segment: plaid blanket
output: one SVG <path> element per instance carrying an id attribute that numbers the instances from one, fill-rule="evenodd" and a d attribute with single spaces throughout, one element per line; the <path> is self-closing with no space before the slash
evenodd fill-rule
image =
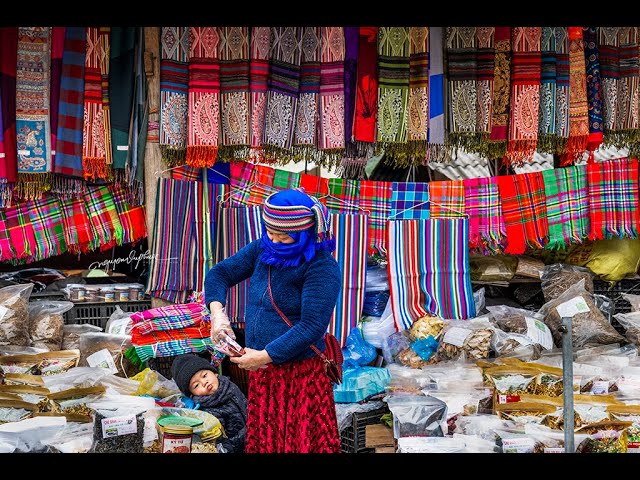
<path id="1" fill-rule="evenodd" d="M 585 165 L 546 170 L 542 172 L 545 190 L 547 217 L 549 228 L 549 241 L 545 249 L 563 249 L 571 243 L 581 243 L 589 235 L 589 201 L 587 183 L 587 175 Z"/>
<path id="2" fill-rule="evenodd" d="M 249 205 L 262 205 L 269 195 L 277 191 L 277 189 L 273 187 L 273 181 L 275 174 L 275 170 L 269 166 L 263 165 L 256 165 L 253 171 L 251 182 L 252 185 L 246 203 Z"/>
<path id="3" fill-rule="evenodd" d="M 396 220 L 407 219 L 427 219 L 430 217 L 429 192 L 429 184 L 422 182 L 392 182 L 391 211 L 390 219 Z"/>
<path id="4" fill-rule="evenodd" d="M 93 233 L 91 225 L 86 209 L 85 201 L 81 198 L 74 198 L 72 199 L 61 199 L 60 202 L 62 210 L 65 237 L 65 241 L 68 251 L 75 254 L 86 253 L 93 247 Z"/>
<path id="5" fill-rule="evenodd" d="M 211 327 L 210 322 L 199 326 L 194 326 L 165 330 L 154 330 L 144 334 L 134 327 L 131 332 L 132 337 L 131 341 L 134 346 L 140 346 L 166 342 L 171 341 L 177 341 L 191 339 L 200 339 L 209 337 L 211 332 Z"/>
<path id="6" fill-rule="evenodd" d="M 251 192 L 251 181 L 253 177 L 253 171 L 255 167 L 254 163 L 244 162 L 231 162 L 230 171 L 231 204 L 235 206 L 240 205 L 246 205 Z"/>
<path id="7" fill-rule="evenodd" d="M 61 254 L 67 251 L 64 224 L 62 212 L 57 198 L 51 195 L 47 195 L 40 199 L 31 202 L 29 213 L 30 219 L 34 232 L 36 242 L 35 247 L 34 260 L 40 260 Z"/>
<path id="8" fill-rule="evenodd" d="M 362 212 L 359 206 L 359 195 L 360 185 L 358 181 L 338 178 L 330 178 L 328 182 L 329 195 L 326 199 L 326 205 L 329 210 L 336 214 L 340 213 L 345 214 L 357 214 Z"/>
<path id="9" fill-rule="evenodd" d="M 300 173 L 283 170 L 279 169 L 275 169 L 275 173 L 273 179 L 273 187 L 280 190 L 298 188 L 300 185 Z"/>
<path id="10" fill-rule="evenodd" d="M 376 251 L 385 256 L 387 252 L 387 239 L 386 230 L 387 222 L 391 213 L 392 183 L 388 182 L 364 180 L 360 182 L 360 189 L 359 198 L 361 207 L 369 217 L 368 228 L 369 247 L 368 250 L 369 254 L 374 254 Z"/>
<path id="11" fill-rule="evenodd" d="M 111 248 L 115 245 L 122 245 L 122 241 L 124 233 L 111 193 L 107 186 L 89 186 L 84 197 L 86 207 L 93 233 L 92 249 L 100 248 L 105 249 Z"/>
<path id="12" fill-rule="evenodd" d="M 458 181 L 434 181 L 428 183 L 429 193 L 429 200 L 430 214 L 431 218 L 440 217 L 456 217 L 465 216 L 465 198 L 463 180 Z"/>
<path id="13" fill-rule="evenodd" d="M 137 355 L 143 362 L 153 358 L 174 356 L 186 353 L 197 353 L 207 350 L 221 354 L 214 349 L 210 338 L 200 338 L 196 339 L 190 338 L 185 339 L 174 340 L 147 345 L 138 346 L 134 346 Z"/>
<path id="14" fill-rule="evenodd" d="M 132 207 L 127 200 L 127 192 L 123 184 L 118 185 L 112 184 L 110 189 L 116 209 L 123 231 L 123 236 L 122 243 L 131 243 L 141 239 L 147 236 L 145 214 L 145 210 L 143 205 Z"/>
<path id="15" fill-rule="evenodd" d="M 0 209 L 0 261 L 6 262 L 7 261 L 11 261 L 16 255 L 11 243 L 9 228 L 7 223 L 4 209 Z"/>
<path id="16" fill-rule="evenodd" d="M 12 247 L 15 255 L 11 263 L 16 264 L 22 261 L 30 261 L 35 253 L 35 248 L 36 242 L 28 211 L 30 207 L 30 202 L 25 202 L 5 209 L 6 223 Z"/>
<path id="17" fill-rule="evenodd" d="M 507 243 L 505 253 L 517 255 L 524 253 L 527 248 L 542 249 L 548 240 L 549 231 L 548 227 L 543 178 L 541 172 L 502 176 L 497 177 L 507 235 Z"/>
<path id="18" fill-rule="evenodd" d="M 589 236 L 591 240 L 618 238 L 637 238 L 639 230 L 638 187 L 638 159 L 619 158 L 598 163 L 587 164 L 587 179 L 591 225 Z"/>
<path id="19" fill-rule="evenodd" d="M 326 198 L 324 198 L 329 192 L 329 179 L 319 176 L 302 173 L 300 175 L 300 187 L 302 187 L 308 195 L 314 196 L 322 201 L 322 203 L 326 204 Z"/>
<path id="20" fill-rule="evenodd" d="M 465 210 L 469 218 L 469 245 L 471 249 L 480 254 L 494 254 L 502 251 L 506 235 L 506 229 L 503 216 L 498 184 L 496 177 L 485 178 L 464 179 Z"/>
<path id="21" fill-rule="evenodd" d="M 208 312 L 204 304 L 199 302 L 192 302 L 192 303 L 169 305 L 153 308 L 139 312 L 133 313 L 130 317 L 133 324 L 136 325 L 147 320 L 159 319 L 178 318 L 191 319 L 195 321 L 203 318 Z M 147 333 L 142 326 L 142 333 Z M 165 321 L 171 322 L 169 319 Z"/>

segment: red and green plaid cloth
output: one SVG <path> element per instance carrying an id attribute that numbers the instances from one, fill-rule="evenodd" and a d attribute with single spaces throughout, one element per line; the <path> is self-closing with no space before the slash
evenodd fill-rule
<path id="1" fill-rule="evenodd" d="M 522 174 L 502 176 L 498 176 L 498 182 L 502 205 L 502 210 L 505 222 L 507 237 L 507 243 L 505 253 L 517 255 L 524 253 L 527 248 L 543 249 L 549 234 L 547 219 L 546 202 L 542 172 L 534 172 Z"/>
<path id="2" fill-rule="evenodd" d="M 35 238 L 28 212 L 31 202 L 26 202 L 5 209 L 6 222 L 12 247 L 15 253 L 12 263 L 16 264 L 20 261 L 30 261 L 35 253 Z"/>
<path id="3" fill-rule="evenodd" d="M 90 249 L 92 244 L 93 234 L 84 199 L 76 198 L 74 199 L 61 199 L 60 201 L 62 212 L 66 245 L 68 250 L 74 254 L 87 253 Z"/>
<path id="4" fill-rule="evenodd" d="M 131 207 L 127 199 L 127 193 L 123 185 L 112 184 L 110 187 L 116 209 L 123 231 L 123 236 L 122 243 L 131 243 L 147 236 L 144 206 Z"/>
<path id="5" fill-rule="evenodd" d="M 199 339 L 209 337 L 211 332 L 211 326 L 209 322 L 200 326 L 194 326 L 168 330 L 156 331 L 151 331 L 143 335 L 138 329 L 132 329 L 131 333 L 132 337 L 131 341 L 133 345 L 138 346 L 147 345 L 171 341 L 178 341 L 188 339 Z"/>
<path id="6" fill-rule="evenodd" d="M 373 254 L 377 251 L 386 257 L 387 250 L 387 239 L 386 234 L 387 222 L 391 213 L 392 182 L 362 180 L 360 183 L 360 192 L 359 196 L 361 209 L 364 209 L 369 216 L 368 228 L 369 246 L 369 254 Z"/>
<path id="7" fill-rule="evenodd" d="M 0 209 L 0 261 L 10 261 L 15 257 L 15 253 L 13 249 L 11 244 L 8 226 L 6 220 L 4 209 Z"/>
<path id="8" fill-rule="evenodd" d="M 353 214 L 363 213 L 359 207 L 359 182 L 355 180 L 351 180 L 338 178 L 330 178 L 328 182 L 329 194 L 330 196 L 326 198 L 326 206 L 332 213 Z"/>
<path id="9" fill-rule="evenodd" d="M 30 220 L 33 228 L 36 242 L 35 247 L 34 260 L 38 261 L 50 257 L 59 255 L 67 251 L 64 224 L 62 212 L 60 205 L 56 197 L 48 195 L 32 202 L 29 211 Z"/>
<path id="10" fill-rule="evenodd" d="M 442 217 L 451 218 L 460 217 L 465 215 L 465 201 L 463 180 L 457 181 L 434 181 L 428 183 L 429 193 L 430 212 L 431 218 Z"/>
<path id="11" fill-rule="evenodd" d="M 300 173 L 283 170 L 279 169 L 275 169 L 275 172 L 273 180 L 273 186 L 277 189 L 281 190 L 297 188 L 300 186 Z"/>
<path id="12" fill-rule="evenodd" d="M 300 187 L 304 188 L 305 192 L 309 195 L 317 197 L 319 199 L 326 196 L 329 192 L 329 188 L 328 183 L 329 179 L 318 176 L 302 173 L 300 175 Z M 326 204 L 324 198 L 321 202 Z"/>
<path id="13" fill-rule="evenodd" d="M 251 182 L 252 186 L 251 186 L 247 200 L 247 205 L 262 205 L 266 199 L 270 194 L 274 193 L 278 190 L 272 186 L 275 174 L 275 170 L 269 166 L 261 165 L 256 165 L 253 171 Z"/>
<path id="14" fill-rule="evenodd" d="M 589 217 L 589 201 L 587 183 L 587 173 L 584 165 L 545 170 L 542 172 L 545 190 L 548 227 L 549 225 L 549 242 L 544 248 L 549 249 L 563 249 L 571 243 L 580 243 L 588 236 L 590 224 Z"/>
<path id="15" fill-rule="evenodd" d="M 616 238 L 637 238 L 639 229 L 638 194 L 638 159 L 619 158 L 598 163 L 587 164 L 587 176 L 591 226 L 589 237 L 592 240 Z"/>
<path id="16" fill-rule="evenodd" d="M 235 161 L 230 163 L 230 184 L 232 205 L 237 206 L 246 205 L 251 191 L 251 181 L 255 165 L 248 162 Z"/>
<path id="17" fill-rule="evenodd" d="M 463 183 L 465 191 L 465 211 L 469 218 L 469 243 L 470 249 L 482 254 L 494 254 L 502 251 L 506 235 L 506 229 L 502 212 L 502 206 L 496 177 L 484 177 L 480 178 L 465 179 Z"/>
<path id="18" fill-rule="evenodd" d="M 93 233 L 92 249 L 98 248 L 105 249 L 113 247 L 116 244 L 121 246 L 123 237 L 123 229 L 111 194 L 107 186 L 89 186 L 84 198 Z"/>

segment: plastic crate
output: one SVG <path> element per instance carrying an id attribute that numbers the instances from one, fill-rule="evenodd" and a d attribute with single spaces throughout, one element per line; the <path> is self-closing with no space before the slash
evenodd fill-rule
<path id="1" fill-rule="evenodd" d="M 366 427 L 367 425 L 380 423 L 380 418 L 390 411 L 386 405 L 377 409 L 365 412 L 355 412 L 352 416 L 351 425 L 347 426 L 340 432 L 341 450 L 344 453 L 374 453 L 375 448 L 366 448 Z"/>
<path id="2" fill-rule="evenodd" d="M 98 326 L 104 329 L 108 320 L 118 305 L 124 312 L 135 312 L 147 310 L 151 308 L 151 299 L 125 302 L 98 302 L 94 303 L 88 302 L 76 303 L 73 308 L 65 313 L 65 324 L 90 324 Z"/>
<path id="3" fill-rule="evenodd" d="M 594 287 L 594 293 L 606 296 L 614 302 L 614 314 L 619 313 L 627 313 L 631 311 L 631 304 L 620 294 L 624 293 L 640 295 L 640 277 L 636 278 L 626 278 L 619 281 L 614 284 L 599 279 L 593 281 Z M 614 317 L 610 318 L 611 324 L 623 336 L 626 330 Z"/>

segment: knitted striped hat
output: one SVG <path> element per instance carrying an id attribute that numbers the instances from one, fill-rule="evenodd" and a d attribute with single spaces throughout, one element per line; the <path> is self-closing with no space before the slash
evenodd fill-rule
<path id="1" fill-rule="evenodd" d="M 331 227 L 331 217 L 326 206 L 319 202 L 318 199 L 305 193 L 303 188 L 278 191 L 267 198 L 263 206 L 263 219 L 265 226 L 277 232 L 288 233 L 303 231 L 315 226 L 316 238 L 316 243 L 332 238 Z"/>

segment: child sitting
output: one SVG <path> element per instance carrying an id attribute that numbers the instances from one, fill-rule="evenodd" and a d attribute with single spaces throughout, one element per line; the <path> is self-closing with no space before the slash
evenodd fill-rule
<path id="1" fill-rule="evenodd" d="M 181 392 L 186 396 L 191 398 L 195 404 L 199 404 L 199 409 L 215 416 L 221 423 L 227 436 L 220 439 L 221 446 L 229 453 L 243 453 L 245 444 L 247 413 L 247 399 L 236 384 L 231 381 L 228 377 L 217 374 L 216 369 L 204 358 L 191 354 L 183 354 L 176 357 L 173 361 L 171 369 L 173 378 Z"/>

